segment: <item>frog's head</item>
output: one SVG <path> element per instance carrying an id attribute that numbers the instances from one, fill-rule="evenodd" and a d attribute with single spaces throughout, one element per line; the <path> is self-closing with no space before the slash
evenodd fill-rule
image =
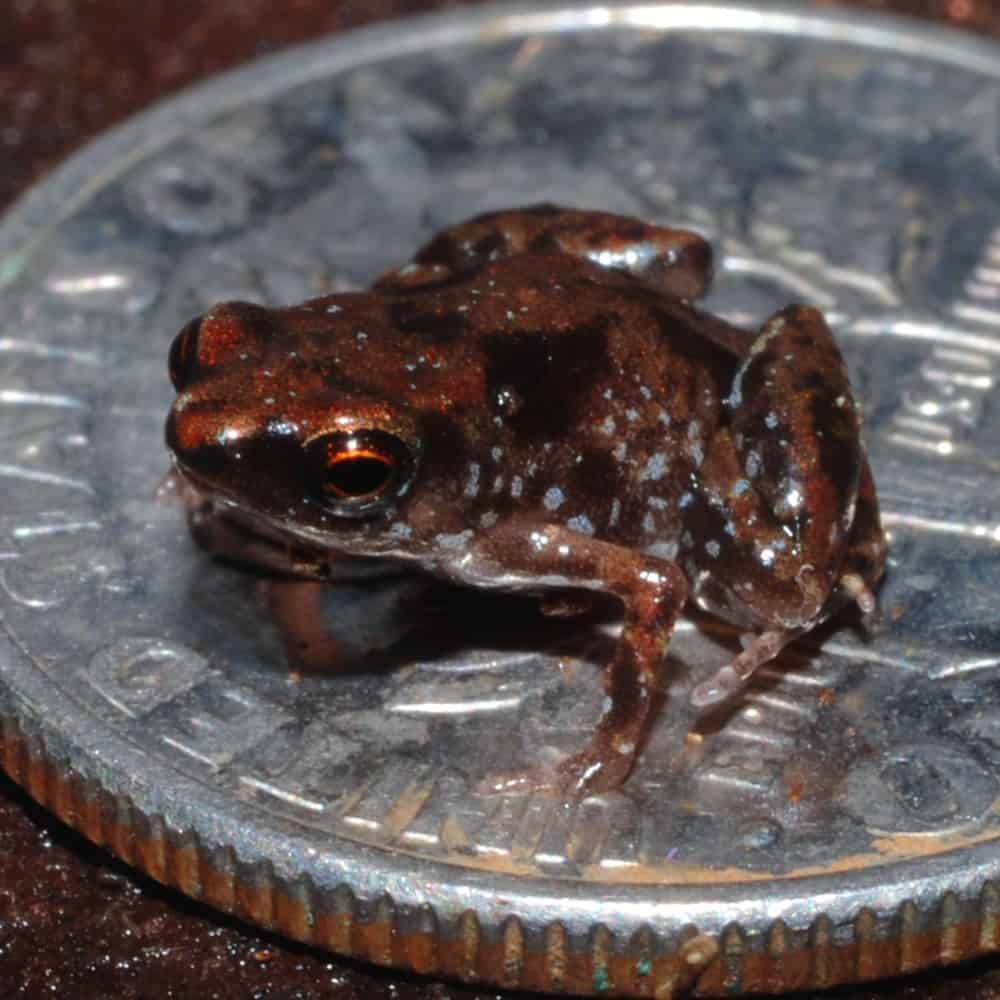
<path id="1" fill-rule="evenodd" d="M 180 474 L 201 494 L 239 518 L 307 541 L 336 532 L 345 536 L 368 534 L 397 510 L 413 484 L 423 447 L 414 420 L 404 405 L 372 394 L 340 373 L 326 352 L 314 351 L 310 344 L 330 330 L 306 310 L 278 311 L 246 303 L 224 303 L 187 324 L 175 338 L 169 356 L 170 377 L 178 393 L 166 422 L 166 440 Z"/>

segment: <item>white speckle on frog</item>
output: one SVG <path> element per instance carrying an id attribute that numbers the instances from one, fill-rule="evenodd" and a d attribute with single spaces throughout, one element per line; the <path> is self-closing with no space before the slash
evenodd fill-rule
<path id="1" fill-rule="evenodd" d="M 720 544 L 714 540 L 710 540 L 705 543 L 705 549 L 709 556 L 713 558 L 718 558 L 721 550 Z"/>
<path id="2" fill-rule="evenodd" d="M 687 438 L 692 441 L 701 439 L 701 425 L 699 420 L 692 420 L 687 429 Z"/>
<path id="3" fill-rule="evenodd" d="M 441 548 L 452 550 L 459 550 L 465 547 L 473 537 L 474 533 L 470 528 L 457 533 L 443 533 L 435 536 L 435 542 Z"/>
<path id="4" fill-rule="evenodd" d="M 731 537 L 735 537 L 736 532 L 735 523 L 731 520 L 726 520 L 724 527 L 725 533 Z"/>
<path id="5" fill-rule="evenodd" d="M 625 412 L 626 419 L 630 422 L 636 422 L 639 418 L 639 413 L 636 409 L 632 408 L 627 408 Z"/>
<path id="6" fill-rule="evenodd" d="M 269 405 L 273 405 L 276 401 L 274 397 L 265 397 L 263 400 L 264 404 Z"/>
<path id="7" fill-rule="evenodd" d="M 501 475 L 497 475 L 494 480 L 492 491 L 495 494 L 499 493 L 502 491 L 504 484 L 504 477 Z"/>
<path id="8" fill-rule="evenodd" d="M 243 435 L 242 429 L 235 427 L 223 427 L 216 433 L 216 442 L 220 445 L 224 445 L 231 442 L 240 440 Z M 269 428 L 275 426 L 271 422 Z"/>
<path id="9" fill-rule="evenodd" d="M 658 415 L 658 422 L 664 426 L 669 427 L 671 423 L 671 416 L 667 411 L 661 408 Z"/>
<path id="10" fill-rule="evenodd" d="M 605 696 L 602 701 L 602 716 L 606 716 L 610 714 L 613 707 L 613 703 L 610 697 Z"/>
<path id="11" fill-rule="evenodd" d="M 494 526 L 498 520 L 498 514 L 494 511 L 487 511 L 480 516 L 480 524 L 482 527 L 489 528 Z"/>
<path id="12" fill-rule="evenodd" d="M 639 476 L 639 481 L 659 481 L 667 470 L 668 465 L 665 453 L 660 452 L 653 455 L 648 459 Z"/>
<path id="13" fill-rule="evenodd" d="M 692 502 L 694 498 L 693 494 L 689 491 L 685 491 L 680 497 L 678 501 L 678 507 L 683 509 L 689 506 Z"/>
<path id="14" fill-rule="evenodd" d="M 759 557 L 761 564 L 767 567 L 771 566 L 774 562 L 775 558 L 775 553 L 773 549 L 767 546 L 766 548 L 762 549 Z"/>
<path id="15" fill-rule="evenodd" d="M 733 486 L 731 491 L 734 496 L 739 496 L 746 492 L 750 487 L 749 482 L 745 479 L 739 479 Z"/>
<path id="16" fill-rule="evenodd" d="M 772 411 L 765 416 L 765 425 L 772 430 L 778 426 L 778 416 Z"/>
<path id="17" fill-rule="evenodd" d="M 603 433 L 609 436 L 613 435 L 616 431 L 616 423 L 612 416 L 607 415 L 601 425 L 601 429 Z"/>
<path id="18" fill-rule="evenodd" d="M 635 749 L 635 744 L 629 740 L 618 745 L 617 752 L 622 755 L 629 755 L 633 753 Z"/>
<path id="19" fill-rule="evenodd" d="M 664 510 L 668 508 L 669 503 L 665 498 L 657 496 L 650 496 L 647 500 L 647 505 L 656 510 Z"/>
<path id="20" fill-rule="evenodd" d="M 498 446 L 494 446 L 491 450 L 491 455 L 494 461 L 499 462 L 503 455 L 503 449 Z"/>
<path id="21" fill-rule="evenodd" d="M 511 310 L 506 310 L 506 316 L 507 320 L 512 321 L 514 320 L 515 316 L 514 312 Z"/>
<path id="22" fill-rule="evenodd" d="M 651 512 L 647 512 L 643 519 L 642 525 L 644 532 L 651 534 L 656 532 L 656 524 L 654 516 Z"/>
<path id="23" fill-rule="evenodd" d="M 368 336 L 367 332 L 363 330 L 358 330 L 355 335 L 357 340 L 360 341 L 367 340 Z"/>
<path id="24" fill-rule="evenodd" d="M 613 390 L 610 388 L 606 388 L 603 393 L 603 397 L 608 400 L 613 399 Z"/>
<path id="25" fill-rule="evenodd" d="M 652 398 L 652 393 L 650 389 L 645 385 L 641 385 L 639 390 L 644 399 L 649 400 Z"/>
<path id="26" fill-rule="evenodd" d="M 325 312 L 332 315 L 338 313 L 342 311 L 342 307 L 336 303 L 332 303 L 326 306 Z"/>
<path id="27" fill-rule="evenodd" d="M 516 475 L 512 477 L 510 487 L 510 495 L 515 498 L 522 496 L 523 484 L 522 477 Z"/>
<path id="28" fill-rule="evenodd" d="M 611 505 L 611 509 L 608 523 L 611 528 L 618 524 L 620 518 L 622 506 L 620 501 L 618 498 L 614 498 Z"/>
<path id="29" fill-rule="evenodd" d="M 468 497 L 475 497 L 479 491 L 480 465 L 477 463 L 471 463 L 468 468 L 468 472 L 463 491 L 464 495 Z"/>
<path id="30" fill-rule="evenodd" d="M 567 520 L 566 526 L 572 530 L 587 535 L 593 535 L 595 530 L 593 525 L 589 518 L 584 515 L 577 515 Z"/>
<path id="31" fill-rule="evenodd" d="M 615 447 L 612 452 L 613 457 L 619 462 L 624 461 L 627 453 L 627 446 L 625 442 L 621 440 Z"/>
<path id="32" fill-rule="evenodd" d="M 298 433 L 298 428 L 295 423 L 284 419 L 277 419 L 268 423 L 268 433 L 273 435 L 288 436 Z"/>
<path id="33" fill-rule="evenodd" d="M 410 526 L 402 522 L 394 522 L 389 529 L 389 534 L 397 537 L 408 538 L 412 535 L 412 530 Z"/>
<path id="34" fill-rule="evenodd" d="M 677 542 L 668 542 L 658 541 L 652 543 L 643 550 L 647 554 L 659 558 L 672 561 L 676 558 L 678 549 Z"/>
<path id="35" fill-rule="evenodd" d="M 554 486 L 545 491 L 543 498 L 543 504 L 547 510 L 553 511 L 558 509 L 565 500 L 565 496 L 563 492 L 560 488 Z"/>
<path id="36" fill-rule="evenodd" d="M 745 461 L 745 471 L 748 478 L 751 479 L 755 478 L 761 473 L 761 462 L 759 454 L 754 451 L 749 451 Z"/>

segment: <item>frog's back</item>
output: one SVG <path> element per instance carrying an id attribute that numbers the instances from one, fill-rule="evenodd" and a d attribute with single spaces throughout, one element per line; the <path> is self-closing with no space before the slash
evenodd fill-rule
<path id="1" fill-rule="evenodd" d="M 447 366 L 462 366 L 453 376 L 466 390 L 452 397 L 448 439 L 467 442 L 459 451 L 471 459 L 455 478 L 463 484 L 476 482 L 459 500 L 479 517 L 505 516 L 517 508 L 535 510 L 578 529 L 634 544 L 676 537 L 679 505 L 715 426 L 737 359 L 700 333 L 701 315 L 685 303 L 659 295 L 632 277 L 564 254 L 525 253 L 490 263 L 474 273 L 400 295 L 392 307 L 408 351 L 446 349 Z"/>

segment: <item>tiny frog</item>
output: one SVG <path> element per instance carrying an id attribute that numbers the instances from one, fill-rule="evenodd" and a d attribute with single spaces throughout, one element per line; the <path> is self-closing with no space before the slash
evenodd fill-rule
<path id="1" fill-rule="evenodd" d="M 626 780 L 647 732 L 661 663 L 678 614 L 687 600 L 741 630 L 744 650 L 693 689 L 692 703 L 701 710 L 732 697 L 760 664 L 852 602 L 871 618 L 886 552 L 872 477 L 859 436 L 859 415 L 840 353 L 820 312 L 802 304 L 785 308 L 752 333 L 692 307 L 711 279 L 711 247 L 697 235 L 610 214 L 540 205 L 479 216 L 439 233 L 406 265 L 380 277 L 369 291 L 335 294 L 277 310 L 238 301 L 219 304 L 181 330 L 170 351 L 170 374 L 177 393 L 165 434 L 196 537 L 217 553 L 281 574 L 288 582 L 272 603 L 304 661 L 336 657 L 336 647 L 301 609 L 322 586 L 341 577 L 404 566 L 465 586 L 537 593 L 553 615 L 585 607 L 574 595 L 603 591 L 621 601 L 624 625 L 605 673 L 605 710 L 588 745 L 556 764 L 495 778 L 491 789 L 544 789 L 570 797 L 611 790 Z"/>

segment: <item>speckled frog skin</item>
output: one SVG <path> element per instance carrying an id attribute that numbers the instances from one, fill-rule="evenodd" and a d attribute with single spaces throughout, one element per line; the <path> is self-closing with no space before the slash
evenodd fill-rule
<path id="1" fill-rule="evenodd" d="M 840 353 L 820 313 L 805 305 L 785 307 L 757 332 L 745 332 L 692 307 L 709 282 L 712 252 L 700 237 L 627 218 L 542 205 L 477 217 L 440 233 L 405 266 L 381 277 L 368 292 L 337 294 L 278 310 L 237 302 L 218 305 L 180 331 L 170 352 L 170 373 L 178 393 L 165 432 L 196 537 L 210 549 L 298 580 L 276 605 L 304 661 L 337 656 L 303 608 L 322 583 L 372 566 L 408 564 L 426 573 L 476 587 L 555 593 L 599 591 L 619 597 L 625 614 L 621 636 L 605 673 L 606 709 L 589 744 L 556 765 L 490 778 L 490 788 L 546 788 L 570 797 L 615 788 L 626 779 L 647 731 L 661 663 L 677 616 L 687 599 L 744 631 L 744 651 L 693 690 L 693 703 L 702 708 L 731 697 L 755 668 L 852 601 L 870 616 L 886 552 L 872 479 L 859 436 L 859 418 Z"/>

